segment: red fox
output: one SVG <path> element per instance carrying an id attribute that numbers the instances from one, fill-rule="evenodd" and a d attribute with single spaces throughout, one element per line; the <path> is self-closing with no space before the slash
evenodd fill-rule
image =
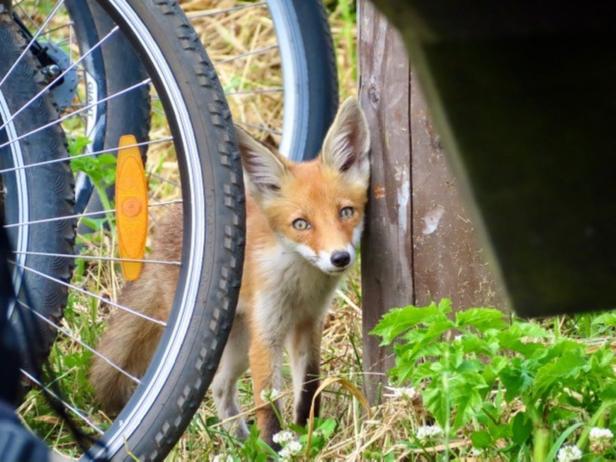
<path id="1" fill-rule="evenodd" d="M 354 263 L 362 231 L 369 179 L 369 134 L 366 120 L 356 100 L 351 98 L 343 103 L 325 139 L 320 157 L 312 161 L 295 164 L 256 141 L 240 128 L 236 129 L 247 186 L 247 236 L 245 261 L 240 296 L 232 329 L 211 387 L 219 418 L 223 420 L 239 414 L 236 386 L 237 379 L 250 367 L 253 381 L 257 423 L 262 438 L 270 444 L 280 427 L 275 410 L 263 399 L 269 390 L 280 389 L 282 358 L 285 347 L 290 359 L 294 389 L 295 421 L 301 425 L 306 424 L 312 400 L 319 383 L 320 347 L 324 317 L 341 277 Z M 131 374 L 142 377 L 160 337 L 161 327 L 120 311 L 114 313 L 98 347 L 99 351 Z M 121 304 L 133 307 L 151 316 L 166 319 L 170 310 L 179 269 L 163 265 L 147 265 L 140 279 L 125 286 L 119 298 Z M 119 411 L 131 395 L 135 384 L 99 358 L 95 358 L 91 371 L 91 381 L 97 397 L 103 408 L 111 412 Z M 182 210 L 178 207 L 164 218 L 155 232 L 153 258 L 178 259 L 182 241 L 176 229 Z M 236 429 L 239 436 L 247 436 L 246 423 L 238 418 Z"/>

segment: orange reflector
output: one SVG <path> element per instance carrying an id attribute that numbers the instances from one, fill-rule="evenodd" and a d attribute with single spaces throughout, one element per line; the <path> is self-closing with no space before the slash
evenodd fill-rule
<path id="1" fill-rule="evenodd" d="M 117 161 L 115 187 L 116 211 L 116 218 L 120 258 L 127 259 L 137 259 L 142 260 L 144 257 L 146 240 L 148 228 L 148 208 L 147 183 L 140 151 L 138 147 L 123 147 L 137 144 L 136 138 L 132 135 L 123 135 L 120 139 Z M 121 261 L 121 267 L 124 278 L 128 281 L 136 280 L 141 274 L 143 263 L 139 262 Z"/>

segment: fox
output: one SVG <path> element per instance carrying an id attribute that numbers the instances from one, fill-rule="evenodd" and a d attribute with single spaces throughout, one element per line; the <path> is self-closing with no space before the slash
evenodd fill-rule
<path id="1" fill-rule="evenodd" d="M 237 381 L 249 368 L 252 377 L 257 426 L 264 441 L 276 448 L 273 436 L 281 430 L 277 416 L 279 402 L 267 400 L 270 390 L 281 389 L 284 350 L 288 353 L 293 384 L 294 420 L 299 425 L 306 425 L 314 397 L 315 415 L 319 416 L 320 400 L 316 394 L 320 378 L 320 348 L 325 318 L 338 285 L 357 259 L 357 250 L 363 231 L 370 176 L 370 138 L 366 118 L 356 99 L 350 97 L 341 106 L 325 137 L 320 154 L 314 160 L 295 163 L 257 141 L 240 127 L 235 126 L 246 186 L 246 236 L 244 265 L 238 304 L 230 333 L 210 388 L 220 421 L 231 421 L 238 438 L 245 438 L 248 434 L 247 422 L 239 416 Z M 133 376 L 140 377 L 144 374 L 162 333 L 162 327 L 118 310 L 111 317 L 97 348 L 101 354 Z M 171 308 L 179 271 L 178 267 L 146 264 L 140 278 L 125 285 L 118 298 L 119 303 L 159 319 L 166 319 Z M 109 413 L 118 413 L 134 391 L 135 383 L 96 355 L 89 376 L 98 402 Z M 181 208 L 174 207 L 163 217 L 153 233 L 152 259 L 179 259 L 182 238 L 176 227 L 181 217 Z"/>

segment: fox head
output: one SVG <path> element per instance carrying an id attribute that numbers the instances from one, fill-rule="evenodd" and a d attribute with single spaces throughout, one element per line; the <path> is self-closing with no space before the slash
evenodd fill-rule
<path id="1" fill-rule="evenodd" d="M 292 162 L 262 145 L 240 128 L 236 129 L 249 192 L 260 207 L 271 228 L 285 247 L 302 257 L 325 273 L 332 275 L 340 274 L 352 265 L 356 257 L 355 248 L 359 243 L 363 227 L 363 220 L 370 174 L 369 157 L 370 141 L 366 119 L 356 100 L 351 98 L 343 103 L 324 141 L 321 154 L 315 160 L 299 163 Z"/>

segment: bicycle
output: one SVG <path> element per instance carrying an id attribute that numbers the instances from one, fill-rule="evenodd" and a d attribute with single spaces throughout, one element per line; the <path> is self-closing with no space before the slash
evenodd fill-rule
<path id="1" fill-rule="evenodd" d="M 70 404 L 72 410 L 99 434 L 113 457 L 126 458 L 125 448 L 147 460 L 159 459 L 168 450 L 190 418 L 190 410 L 198 405 L 220 354 L 233 313 L 241 271 L 243 225 L 241 168 L 233 140 L 229 113 L 215 73 L 179 7 L 172 2 L 149 2 L 114 0 L 100 3 L 117 21 L 115 30 L 121 30 L 141 56 L 149 78 L 125 89 L 124 93 L 152 84 L 163 105 L 172 136 L 165 141 L 174 147 L 181 192 L 184 214 L 183 234 L 185 246 L 180 287 L 177 291 L 173 319 L 157 321 L 169 325 L 155 361 L 134 396 L 133 403 L 105 430 Z M 12 310 L 34 310 L 51 329 L 69 332 L 58 324 L 59 312 L 67 299 L 68 288 L 118 309 L 125 309 L 93 292 L 68 282 L 74 256 L 69 243 L 76 216 L 69 212 L 73 202 L 69 194 L 73 178 L 67 162 L 76 158 L 66 155 L 63 133 L 57 123 L 67 119 L 66 114 L 59 118 L 47 97 L 38 106 L 42 120 L 14 115 L 42 90 L 41 67 L 28 52 L 28 45 L 17 24 L 4 13 L 2 20 L 3 42 L 0 92 L 5 102 L 2 117 L 6 140 L 0 144 L 5 160 L 10 149 L 10 163 L 3 165 L 4 204 L 28 215 L 15 219 L 7 209 L 7 226 L 13 246 L 23 241 L 27 232 L 46 234 L 38 239 L 29 239 L 27 244 L 43 244 L 41 248 L 16 246 L 14 266 L 21 291 L 28 291 L 32 306 L 25 305 L 20 297 Z M 37 182 L 60 189 L 62 195 L 52 194 L 33 186 Z M 21 208 L 18 194 L 34 199 Z M 78 301 L 72 293 L 67 308 L 74 309 Z M 179 389 L 174 383 L 180 377 L 189 387 Z M 65 246 L 52 249 L 50 244 L 55 239 Z M 83 153 L 79 159 L 96 158 L 92 153 Z M 45 318 L 41 312 L 50 308 L 55 311 Z M 48 287 L 56 285 L 63 287 L 52 292 Z M 24 100 L 15 101 L 15 95 L 22 95 Z M 30 116 L 36 111 L 23 111 Z"/>
<path id="2" fill-rule="evenodd" d="M 240 280 L 243 218 L 241 180 L 225 100 L 213 70 L 181 11 L 173 1 L 139 4 L 132 0 L 78 1 L 57 2 L 47 14 L 38 19 L 41 24 L 49 18 L 46 31 L 60 27 L 57 17 L 69 18 L 76 42 L 65 47 L 27 23 L 28 0 L 17 3 L 14 11 L 22 24 L 12 25 L 12 41 L 21 34 L 43 47 L 43 56 L 29 57 L 28 69 L 40 80 L 30 91 L 25 102 L 49 86 L 44 100 L 48 115 L 39 127 L 59 120 L 56 109 L 84 114 L 89 117 L 71 127 L 63 119 L 64 132 L 70 136 L 70 157 L 61 147 L 65 144 L 63 131 L 49 127 L 54 133 L 43 130 L 35 146 L 55 146 L 52 159 L 39 148 L 1 166 L 3 182 L 27 185 L 36 180 L 42 184 L 62 184 L 66 191 L 53 214 L 41 201 L 56 197 L 37 190 L 40 195 L 27 207 L 10 195 L 3 199 L 19 213 L 32 212 L 28 216 L 8 220 L 16 244 L 26 240 L 29 247 L 16 248 L 15 287 L 38 287 L 37 293 L 52 298 L 53 304 L 43 300 L 25 308 L 19 301 L 13 309 L 35 310 L 48 338 L 39 346 L 38 361 L 44 358 L 57 331 L 82 346 L 85 360 L 96 352 L 88 342 L 76 337 L 71 329 L 74 319 L 80 316 L 94 323 L 90 339 L 94 339 L 101 324 L 96 309 L 103 304 L 111 309 L 124 309 L 105 296 L 88 270 L 117 284 L 114 266 L 122 258 L 102 255 L 99 251 L 113 249 L 114 218 L 108 215 L 114 197 L 107 193 L 111 182 L 98 184 L 85 161 L 110 158 L 104 155 L 117 152 L 118 137 L 128 128 L 142 156 L 156 168 L 148 172 L 153 199 L 168 197 L 149 206 L 161 206 L 182 199 L 184 206 L 184 256 L 181 262 L 149 262 L 143 257 L 141 264 L 181 264 L 182 278 L 172 315 L 157 354 L 130 403 L 114 421 L 102 423 L 80 411 L 82 401 L 70 406 L 108 445 L 115 458 L 128 457 L 124 447 L 146 460 L 160 460 L 176 442 L 198 405 L 213 374 L 230 325 Z M 325 29 L 320 3 L 269 1 L 269 6 L 278 19 L 277 33 L 286 77 L 263 92 L 254 92 L 255 99 L 284 95 L 284 122 L 280 113 L 264 125 L 245 120 L 245 126 L 275 143 L 296 159 L 314 156 L 336 107 L 336 82 L 328 34 L 309 32 Z M 214 16 L 267 10 L 263 1 L 215 10 L 216 15 L 190 11 L 193 21 L 206 21 Z M 217 66 L 222 74 L 240 60 L 266 56 L 277 48 L 268 44 Z M 70 84 L 69 76 L 78 66 L 88 76 L 83 80 L 96 83 L 96 98 L 83 83 Z M 239 81 L 226 86 L 228 98 L 252 98 Z M 127 54 L 141 61 L 142 66 L 129 66 L 133 73 L 117 72 Z M 72 230 L 78 217 L 82 223 L 79 229 L 79 258 L 73 253 Z M 14 112 L 1 114 L 3 129 L 23 121 Z M 52 169 L 54 177 L 47 180 L 29 172 L 39 169 Z M 22 144 L 13 137 L 0 142 L 0 151 Z M 23 235 L 38 226 L 38 248 Z M 313 51 L 304 45 L 303 39 L 312 35 L 319 44 Z M 70 193 L 74 173 L 78 183 L 76 205 Z M 28 133 L 37 127 L 18 127 L 17 133 Z M 79 45 L 79 58 L 71 62 L 70 55 Z M 325 80 L 305 71 L 317 68 Z M 284 88 L 299 87 L 301 98 Z M 164 34 L 169 27 L 176 31 L 172 40 Z M 61 325 L 62 310 L 67 301 L 65 325 Z M 201 87 L 197 92 L 190 81 L 197 80 Z M 54 248 L 47 242 L 60 235 Z M 81 97 L 79 108 L 69 106 Z M 171 145 L 175 154 L 160 148 Z M 205 211 L 195 206 L 205 201 Z M 62 53 L 70 58 L 61 64 Z M 280 37 L 295 37 L 281 43 Z M 66 168 L 70 158 L 73 173 Z M 75 261 L 77 270 L 70 281 Z M 166 134 L 168 124 L 172 137 Z"/>

